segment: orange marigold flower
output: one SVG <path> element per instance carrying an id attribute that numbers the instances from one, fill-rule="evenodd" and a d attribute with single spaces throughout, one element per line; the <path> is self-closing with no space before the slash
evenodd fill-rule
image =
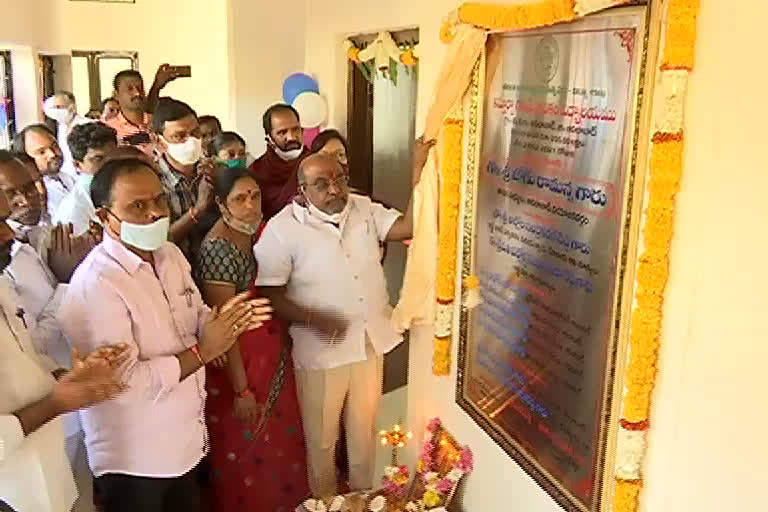
<path id="1" fill-rule="evenodd" d="M 352 47 L 348 49 L 347 55 L 348 59 L 354 62 L 360 62 L 359 55 L 360 51 L 361 50 L 355 47 Z"/>
<path id="2" fill-rule="evenodd" d="M 417 60 L 413 53 L 414 52 L 410 49 L 403 52 L 400 56 L 400 60 L 402 64 L 408 67 L 412 67 L 417 64 Z"/>

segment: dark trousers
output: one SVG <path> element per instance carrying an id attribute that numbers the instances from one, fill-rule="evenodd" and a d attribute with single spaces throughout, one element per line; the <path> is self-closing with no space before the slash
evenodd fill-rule
<path id="1" fill-rule="evenodd" d="M 101 512 L 203 512 L 200 484 L 200 468 L 195 468 L 184 475 L 173 478 L 152 478 L 110 473 L 101 476 L 95 479 L 95 489 L 99 497 Z"/>

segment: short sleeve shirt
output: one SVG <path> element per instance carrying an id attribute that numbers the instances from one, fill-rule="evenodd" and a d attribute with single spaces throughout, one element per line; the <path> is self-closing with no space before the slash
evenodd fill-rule
<path id="1" fill-rule="evenodd" d="M 254 249 L 258 267 L 257 286 L 285 286 L 287 297 L 308 310 L 334 311 L 343 315 L 350 323 L 346 336 L 332 345 L 323 342 L 315 331 L 298 325 L 292 325 L 290 331 L 294 341 L 294 362 L 299 367 L 311 369 L 332 368 L 366 359 L 366 337 L 370 340 L 377 353 L 384 354 L 402 342 L 402 338 L 390 324 L 391 308 L 380 258 L 379 243 L 384 240 L 393 224 L 401 214 L 397 211 L 372 202 L 369 198 L 350 193 L 350 210 L 347 218 L 339 227 L 320 220 L 294 201 L 271 219 Z"/>

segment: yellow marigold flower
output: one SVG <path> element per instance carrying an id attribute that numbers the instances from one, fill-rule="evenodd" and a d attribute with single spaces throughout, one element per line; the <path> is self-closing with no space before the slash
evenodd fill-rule
<path id="1" fill-rule="evenodd" d="M 454 27 L 449 23 L 445 23 L 441 26 L 440 33 L 440 39 L 442 43 L 448 44 L 452 42 L 455 36 Z"/>
<path id="2" fill-rule="evenodd" d="M 360 62 L 359 55 L 360 51 L 361 50 L 355 47 L 352 47 L 348 49 L 347 55 L 348 59 L 354 62 Z"/>
<path id="3" fill-rule="evenodd" d="M 442 500 L 439 494 L 433 491 L 426 491 L 424 494 L 423 499 L 426 506 L 431 508 L 439 506 L 441 504 Z"/>
<path id="4" fill-rule="evenodd" d="M 405 50 L 400 56 L 400 60 L 402 64 L 408 67 L 412 67 L 416 65 L 418 61 L 414 55 L 412 49 Z"/>

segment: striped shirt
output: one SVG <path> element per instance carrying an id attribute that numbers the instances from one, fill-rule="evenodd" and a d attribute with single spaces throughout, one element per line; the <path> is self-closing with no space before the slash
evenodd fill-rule
<path id="1" fill-rule="evenodd" d="M 175 222 L 191 209 L 197 203 L 198 180 L 181 173 L 170 164 L 165 156 L 161 156 L 158 162 L 158 166 L 160 170 L 160 179 L 168 199 L 170 211 L 171 222 Z M 204 212 L 198 212 L 198 223 L 192 230 L 185 240 L 179 241 L 178 245 L 190 263 L 194 267 L 197 261 L 197 253 L 204 237 L 219 218 L 218 207 L 213 205 Z"/>

